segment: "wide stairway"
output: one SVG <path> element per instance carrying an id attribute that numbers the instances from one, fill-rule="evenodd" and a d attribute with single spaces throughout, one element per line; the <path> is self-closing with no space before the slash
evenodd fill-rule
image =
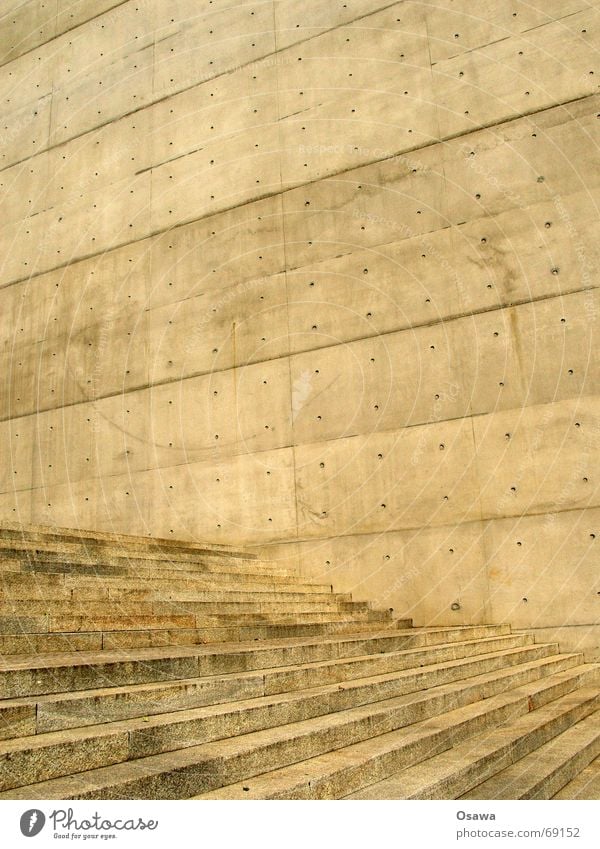
<path id="1" fill-rule="evenodd" d="M 512 634 L 509 625 L 419 628 L 321 584 L 312 583 L 243 552 L 172 541 L 3 525 L 0 531 L 0 799 L 196 798 L 201 799 L 597 798 L 599 794 L 600 719 L 599 664 L 585 664 L 581 655 L 560 653 L 556 644 L 535 644 L 532 636 Z"/>

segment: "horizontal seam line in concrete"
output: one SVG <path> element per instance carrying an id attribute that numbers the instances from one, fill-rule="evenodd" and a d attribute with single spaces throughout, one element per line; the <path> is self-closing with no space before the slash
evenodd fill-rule
<path id="1" fill-rule="evenodd" d="M 121 0 L 108 9 L 96 14 L 91 17 L 60 32 L 32 47 L 4 62 L 0 62 L 0 68 L 6 67 L 15 61 L 41 48 L 64 35 L 86 25 L 92 21 L 96 20 L 104 15 L 114 11 L 115 9 L 126 4 L 132 0 Z"/>
<path id="2" fill-rule="evenodd" d="M 188 456 L 181 462 L 163 466 L 155 466 L 133 469 L 128 467 L 127 474 L 138 474 L 159 471 L 163 472 L 213 460 L 225 460 L 235 457 L 256 456 L 269 453 L 299 449 L 317 443 L 309 442 L 296 442 L 248 451 L 231 452 L 226 454 L 217 454 L 217 449 L 206 448 L 191 450 L 187 454 L 202 452 L 205 456 L 199 459 L 192 459 Z M 429 427 L 467 420 L 471 421 L 495 414 L 493 410 L 484 412 L 406 425 L 402 428 L 383 428 L 377 431 L 351 433 L 320 439 L 318 444 L 326 444 L 345 440 L 356 439 L 373 434 L 382 435 L 404 431 L 420 427 Z M 13 487 L 9 490 L 0 491 L 0 495 L 41 491 L 46 491 L 49 487 L 88 482 L 109 480 L 123 476 L 126 472 L 117 472 L 110 474 L 92 475 L 74 480 L 70 477 L 55 484 L 43 484 L 21 488 Z M 501 410 L 504 413 L 551 406 L 557 402 L 548 402 L 544 404 L 534 404 Z M 591 509 L 599 505 L 592 504 L 584 508 L 565 508 L 564 513 L 580 509 Z M 572 401 L 584 398 L 595 398 L 595 395 L 579 395 L 573 398 L 563 400 Z M 524 515 L 548 515 L 548 510 L 539 514 L 535 513 Z M 229 448 L 236 443 L 226 443 L 224 448 Z M 467 520 L 477 522 L 486 521 L 485 519 Z M 447 523 L 443 523 L 434 527 L 444 527 Z M 167 448 L 163 444 L 158 448 Z M 217 542 L 210 545 L 221 545 Z M 345 534 L 350 537 L 355 534 Z"/>
<path id="3" fill-rule="evenodd" d="M 294 351 L 263 359 L 245 363 L 239 363 L 223 368 L 194 372 L 174 379 L 164 378 L 118 391 L 110 392 L 87 399 L 65 403 L 55 406 L 38 408 L 33 412 L 12 416 L 0 416 L 0 423 L 14 421 L 54 410 L 94 403 L 110 398 L 128 395 L 165 385 L 178 384 L 200 377 L 219 374 L 286 359 L 290 359 L 312 353 L 324 352 L 334 348 L 352 344 L 371 339 L 383 339 L 388 336 L 448 324 L 466 318 L 502 311 L 555 299 L 560 299 L 574 295 L 598 290 L 600 286 L 590 286 L 556 294 L 548 294 L 532 299 L 515 300 L 505 304 L 487 307 L 418 324 L 414 324 L 409 327 L 393 329 L 383 332 L 376 332 L 339 343 Z M 38 345 L 49 340 L 39 340 L 32 345 Z M 10 354 L 17 354 L 19 349 L 12 348 Z"/>
<path id="4" fill-rule="evenodd" d="M 550 18 L 543 22 L 527 29 L 511 32 L 507 35 L 481 45 L 476 46 L 462 52 L 458 52 L 452 55 L 431 63 L 432 67 L 439 64 L 459 59 L 472 53 L 503 42 L 512 38 L 518 38 L 543 27 L 558 23 L 566 19 L 585 11 L 591 11 L 589 6 L 574 11 L 559 18 Z"/>
<path id="5" fill-rule="evenodd" d="M 200 86 L 229 75 L 243 69 L 259 63 L 286 51 L 311 41 L 321 36 L 334 31 L 342 27 L 349 26 L 358 21 L 398 5 L 397 1 L 369 12 L 343 24 L 324 30 L 314 35 L 283 48 L 277 49 L 261 56 L 210 77 L 202 79 L 190 85 L 172 92 L 149 103 L 138 107 L 117 117 L 96 125 L 92 128 L 78 135 L 57 144 L 41 149 L 31 156 L 26 157 L 0 169 L 0 173 L 5 170 L 28 161 L 39 155 L 61 147 L 120 120 L 124 119 L 164 102 L 172 97 L 188 92 Z M 154 46 L 165 39 L 160 39 L 153 42 Z M 88 22 L 81 23 L 82 27 Z M 115 7 L 107 11 L 113 11 Z M 54 94 L 54 90 L 48 93 Z M 124 0 L 125 3 L 131 0 Z"/>
<path id="6" fill-rule="evenodd" d="M 596 622 L 587 622 L 585 623 L 568 623 L 549 625 L 535 626 L 531 625 L 523 627 L 511 626 L 513 632 L 526 632 L 534 630 L 542 630 L 562 628 L 600 627 L 600 623 Z M 576 649 L 572 652 L 567 653 L 579 653 Z M 582 646 L 581 651 L 586 650 Z"/>
<path id="7" fill-rule="evenodd" d="M 396 528 L 389 527 L 383 530 L 367 531 L 358 531 L 350 533 L 325 534 L 320 536 L 284 539 L 276 538 L 267 542 L 258 542 L 248 543 L 244 546 L 251 550 L 274 546 L 291 546 L 299 544 L 312 543 L 318 544 L 328 540 L 335 540 L 353 537 L 380 537 L 387 534 L 402 533 L 415 530 L 423 530 L 423 525 L 419 524 Z M 521 520 L 526 518 L 578 512 L 582 513 L 597 509 L 599 505 L 590 505 L 586 507 L 571 507 L 558 511 L 551 512 L 545 511 L 536 511 L 499 516 L 489 516 L 485 518 L 467 519 L 440 523 L 433 527 L 441 528 L 471 525 L 486 524 L 514 519 Z M 323 574 L 323 580 L 329 580 L 337 570 L 332 568 Z"/>
<path id="8" fill-rule="evenodd" d="M 594 12 L 594 7 L 587 5 L 558 18 L 546 21 L 522 31 L 522 35 L 541 28 L 549 24 L 559 23 L 564 20 L 579 14 L 584 11 L 589 12 Z"/>
<path id="9" fill-rule="evenodd" d="M 171 163 L 190 155 L 192 155 L 203 150 L 203 147 L 199 147 L 195 149 L 184 153 L 159 163 L 153 164 L 140 170 L 135 172 L 134 176 L 138 176 L 140 175 L 164 166 Z"/>
<path id="10" fill-rule="evenodd" d="M 464 51 L 456 53 L 451 56 L 445 57 L 431 62 L 431 67 L 445 63 L 457 60 L 472 53 L 503 42 L 512 38 L 516 38 L 523 33 L 520 32 L 516 33 L 512 33 L 493 40 L 483 45 L 479 45 Z M 553 23 L 555 21 L 548 21 L 547 24 Z"/>
<path id="11" fill-rule="evenodd" d="M 301 183 L 277 190 L 256 195 L 228 207 L 224 207 L 196 218 L 187 219 L 165 228 L 155 230 L 140 238 L 118 243 L 110 247 L 93 253 L 85 254 L 35 273 L 12 280 L 0 286 L 0 290 L 28 281 L 57 270 L 69 267 L 81 261 L 88 260 L 137 243 L 149 240 L 192 224 L 213 218 L 270 198 L 280 197 L 296 190 L 326 182 L 346 174 L 350 174 L 370 166 L 395 159 L 399 159 L 412 153 L 419 152 L 440 144 L 445 144 L 484 130 L 509 124 L 519 120 L 590 99 L 599 97 L 597 92 L 582 96 L 493 122 L 488 123 L 429 142 L 421 146 L 408 149 L 350 167 Z"/>

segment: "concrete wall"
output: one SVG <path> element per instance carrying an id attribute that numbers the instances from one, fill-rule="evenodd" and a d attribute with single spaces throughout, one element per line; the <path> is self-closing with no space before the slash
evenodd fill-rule
<path id="1" fill-rule="evenodd" d="M 571 0 L 473 3 L 285 0 L 250 2 L 179 0 L 32 0 L 5 4 L 0 23 L 0 89 L 4 118 L 0 155 L 0 414 L 0 518 L 250 545 L 414 619 L 417 624 L 509 621 L 571 646 L 598 646 L 600 511 L 598 476 L 598 260 L 600 20 L 598 4 Z"/>

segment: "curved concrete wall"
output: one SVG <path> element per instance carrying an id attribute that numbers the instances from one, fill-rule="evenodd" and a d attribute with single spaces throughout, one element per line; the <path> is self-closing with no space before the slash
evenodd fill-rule
<path id="1" fill-rule="evenodd" d="M 598 477 L 598 259 L 600 16 L 596 4 L 557 0 L 472 4 L 442 0 L 432 4 L 371 0 L 326 4 L 305 0 L 250 2 L 34 0 L 11 4 L 0 19 L 0 92 L 5 114 L 0 152 L 0 339 L 2 360 L 0 518 L 251 545 L 423 623 L 505 621 L 592 651 L 598 643 L 600 512 Z"/>

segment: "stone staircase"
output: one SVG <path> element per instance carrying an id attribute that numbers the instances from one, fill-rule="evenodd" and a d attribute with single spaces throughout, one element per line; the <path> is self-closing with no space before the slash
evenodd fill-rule
<path id="1" fill-rule="evenodd" d="M 0 799 L 196 798 L 203 799 L 588 798 L 598 797 L 600 753 L 600 664 L 585 664 L 581 655 L 560 653 L 556 645 L 536 644 L 530 635 L 512 634 L 508 625 L 420 628 L 334 591 L 234 549 L 98 533 L 2 526 L 0 534 Z"/>

